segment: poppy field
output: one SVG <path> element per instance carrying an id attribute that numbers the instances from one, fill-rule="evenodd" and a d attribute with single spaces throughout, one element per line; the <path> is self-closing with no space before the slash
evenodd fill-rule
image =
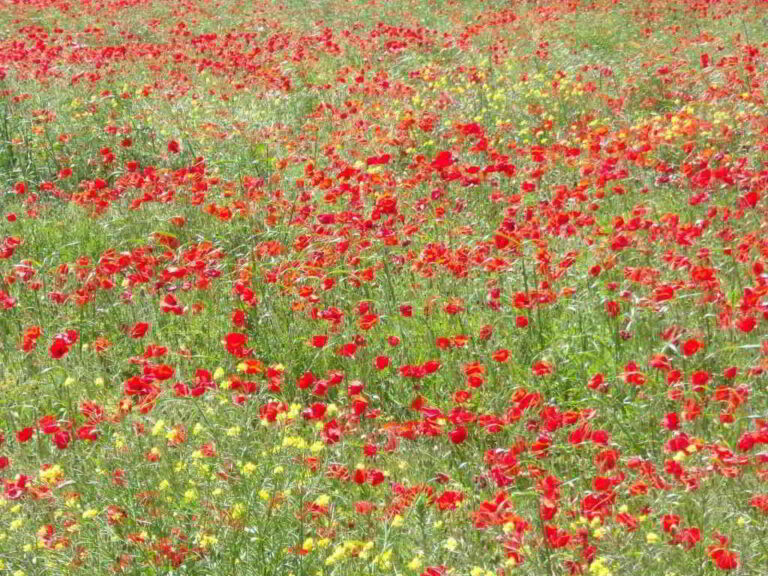
<path id="1" fill-rule="evenodd" d="M 71 575 L 450 576 L 694 576 L 768 575 L 768 4 L 759 0 L 277 0 L 9 0 L 0 4 L 0 573 L 15 576 Z"/>

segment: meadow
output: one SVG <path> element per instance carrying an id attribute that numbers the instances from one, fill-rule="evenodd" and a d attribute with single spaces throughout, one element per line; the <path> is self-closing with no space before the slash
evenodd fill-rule
<path id="1" fill-rule="evenodd" d="M 768 575 L 768 3 L 758 0 L 253 0 L 6 0 L 0 4 L 0 574 L 12 576 L 174 575 L 205 576 L 693 576 Z"/>

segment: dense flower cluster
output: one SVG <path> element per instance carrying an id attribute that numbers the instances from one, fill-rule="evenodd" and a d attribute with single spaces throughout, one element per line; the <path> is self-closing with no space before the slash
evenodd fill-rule
<path id="1" fill-rule="evenodd" d="M 766 573 L 768 565 L 768 154 L 766 3 L 743 0 L 608 0 L 239 2 L 235 0 L 9 0 L 0 11 L 0 573 L 22 576 L 49 574 L 207 574 L 475 576 Z"/>

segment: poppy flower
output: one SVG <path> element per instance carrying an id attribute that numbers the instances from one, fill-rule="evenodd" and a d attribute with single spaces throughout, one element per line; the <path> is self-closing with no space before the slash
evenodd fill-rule
<path id="1" fill-rule="evenodd" d="M 250 349 L 246 348 L 248 338 L 245 334 L 233 332 L 234 333 L 228 333 L 225 338 L 225 344 L 228 353 L 238 358 L 242 358 L 250 354 Z"/>
<path id="2" fill-rule="evenodd" d="M 366 165 L 368 166 L 387 165 L 392 157 L 388 154 L 383 154 L 379 156 L 371 156 L 366 159 Z"/>
<path id="3" fill-rule="evenodd" d="M 422 365 L 424 370 L 426 374 L 431 374 L 435 372 L 440 369 L 441 365 L 440 361 L 433 360 L 429 360 Z"/>
<path id="4" fill-rule="evenodd" d="M 28 427 L 16 432 L 16 438 L 19 443 L 25 443 L 30 440 L 33 435 L 34 435 L 35 429 L 31 427 Z"/>
<path id="5" fill-rule="evenodd" d="M 731 366 L 724 369 L 723 376 L 725 379 L 730 380 L 734 379 L 738 375 L 739 369 L 735 366 Z"/>
<path id="6" fill-rule="evenodd" d="M 244 328 L 246 324 L 247 318 L 246 312 L 240 309 L 235 309 L 232 313 L 231 320 L 233 325 L 237 328 Z"/>
<path id="7" fill-rule="evenodd" d="M 49 350 L 50 357 L 54 359 L 60 359 L 68 354 L 72 345 L 78 340 L 78 333 L 74 330 L 69 330 L 65 333 L 61 334 L 57 334 L 54 338 Z"/>
<path id="8" fill-rule="evenodd" d="M 697 353 L 703 346 L 702 342 L 696 339 L 689 339 L 684 342 L 682 349 L 684 356 L 689 357 Z"/>
<path id="9" fill-rule="evenodd" d="M 178 302 L 174 295 L 168 293 L 163 299 L 160 307 L 163 312 L 167 313 L 171 313 L 175 315 L 180 316 L 184 314 L 184 309 Z"/>
<path id="10" fill-rule="evenodd" d="M 323 348 L 327 344 L 328 340 L 328 336 L 324 335 L 316 335 L 311 337 L 310 343 L 312 347 L 319 348 Z"/>
<path id="11" fill-rule="evenodd" d="M 567 546 L 571 539 L 571 535 L 567 532 L 551 525 L 545 525 L 544 529 L 546 537 L 551 548 L 556 549 Z"/>
<path id="12" fill-rule="evenodd" d="M 99 431 L 92 426 L 85 425 L 79 428 L 76 434 L 78 439 L 92 442 L 98 439 L 100 435 Z"/>
<path id="13" fill-rule="evenodd" d="M 359 501 L 355 503 L 355 510 L 357 514 L 364 515 L 368 515 L 372 513 L 376 508 L 374 504 L 368 501 Z"/>
<path id="14" fill-rule="evenodd" d="M 747 316 L 739 319 L 736 323 L 737 326 L 740 331 L 745 333 L 749 333 L 757 326 L 757 321 L 755 317 L 751 316 Z"/>
<path id="15" fill-rule="evenodd" d="M 711 378 L 709 372 L 703 370 L 699 370 L 694 372 L 691 377 L 692 388 L 696 392 L 700 392 L 704 391 Z"/>
<path id="16" fill-rule="evenodd" d="M 335 419 L 326 423 L 323 427 L 323 437 L 326 444 L 334 444 L 339 442 L 341 438 L 341 429 L 337 421 Z"/>
<path id="17" fill-rule="evenodd" d="M 614 318 L 618 315 L 620 311 L 620 307 L 618 302 L 612 300 L 604 302 L 604 309 L 607 315 Z"/>
<path id="18" fill-rule="evenodd" d="M 468 433 L 466 427 L 460 425 L 453 429 L 450 433 L 450 439 L 453 444 L 460 444 L 464 442 L 467 437 Z"/>
<path id="19" fill-rule="evenodd" d="M 69 345 L 63 340 L 57 338 L 52 342 L 50 350 L 51 358 L 60 358 L 66 355 L 69 351 Z"/>
<path id="20" fill-rule="evenodd" d="M 379 319 L 378 315 L 370 313 L 368 313 L 361 316 L 358 320 L 358 324 L 360 329 L 366 331 L 370 330 L 378 323 Z"/>
<path id="21" fill-rule="evenodd" d="M 482 326 L 478 334 L 478 339 L 481 341 L 489 341 L 493 334 L 493 326 L 489 324 Z"/>
<path id="22" fill-rule="evenodd" d="M 708 553 L 713 562 L 718 569 L 726 571 L 737 569 L 740 565 L 740 556 L 738 552 L 732 551 L 723 546 L 711 546 L 708 551 Z"/>
<path id="23" fill-rule="evenodd" d="M 750 499 L 749 504 L 764 513 L 762 514 L 768 515 L 768 494 L 758 494 Z"/>
<path id="24" fill-rule="evenodd" d="M 350 358 L 354 358 L 357 351 L 358 345 L 352 341 L 351 343 L 347 343 L 343 344 L 339 351 L 339 355 L 343 357 Z"/>
<path id="25" fill-rule="evenodd" d="M 536 376 L 544 376 L 551 375 L 554 371 L 554 367 L 549 363 L 545 361 L 538 361 L 533 364 L 532 369 L 532 373 Z"/>
<path id="26" fill-rule="evenodd" d="M 622 377 L 625 382 L 638 386 L 644 385 L 646 381 L 646 375 L 638 369 L 636 362 L 631 361 L 625 365 Z"/>
<path id="27" fill-rule="evenodd" d="M 59 450 L 63 450 L 68 447 L 71 440 L 71 436 L 69 432 L 65 430 L 59 430 L 53 435 L 52 440 L 53 442 Z"/>
<path id="28" fill-rule="evenodd" d="M 680 421 L 677 413 L 671 412 L 666 414 L 662 420 L 661 425 L 668 430 L 673 431 L 679 429 L 680 425 Z"/>
<path id="29" fill-rule="evenodd" d="M 501 349 L 496 351 L 492 354 L 492 359 L 497 362 L 502 363 L 506 362 L 509 358 L 510 354 L 509 350 L 505 349 Z"/>
<path id="30" fill-rule="evenodd" d="M 451 166 L 455 161 L 453 156 L 450 151 L 440 151 L 436 156 L 431 165 L 434 169 L 438 170 L 442 170 Z"/>
<path id="31" fill-rule="evenodd" d="M 684 528 L 675 534 L 674 542 L 682 545 L 687 550 L 692 549 L 701 539 L 700 529 L 696 527 L 691 527 L 689 528 Z"/>

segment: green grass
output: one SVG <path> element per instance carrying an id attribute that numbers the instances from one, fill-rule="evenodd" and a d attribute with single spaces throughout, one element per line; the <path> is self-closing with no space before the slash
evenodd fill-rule
<path id="1" fill-rule="evenodd" d="M 766 493 L 765 121 L 764 8 L 745 2 L 711 4 L 700 14 L 689 3 L 436 2 L 189 2 L 5 5 L 0 11 L 0 255 L 12 237 L 21 241 L 0 263 L 0 572 L 16 576 L 109 574 L 412 575 L 718 575 L 717 535 L 726 535 L 740 575 L 762 575 L 768 563 Z M 137 378 L 165 366 L 174 370 L 147 395 L 129 393 Z M 477 518 L 502 493 L 510 509 L 484 527 Z M 61 359 L 49 353 L 56 336 L 73 328 L 79 336 Z M 46 415 L 72 436 L 60 450 L 39 421 Z M 438 360 L 440 369 L 413 380 L 400 370 Z M 225 347 L 230 332 L 248 335 L 242 358 Z M 595 494 L 611 494 L 612 504 L 595 513 L 584 507 Z M 34 349 L 23 350 L 23 336 L 35 325 L 43 331 Z M 688 549 L 674 538 L 695 526 L 701 539 Z M 447 150 L 455 163 L 442 171 L 430 164 Z M 562 548 L 545 535 L 556 528 L 571 538 Z M 175 296 L 184 313 L 162 311 L 167 295 Z M 705 347 L 686 357 L 682 344 L 694 338 Z M 660 424 L 669 412 L 681 419 L 677 432 Z M 128 336 L 139 321 L 151 325 L 143 339 Z M 666 514 L 681 516 L 678 529 L 662 530 Z M 711 375 L 704 389 L 693 389 L 694 373 Z M 670 365 L 664 371 L 649 364 L 662 353 Z M 552 365 L 552 375 L 534 375 L 540 361 Z M 587 386 L 597 373 L 606 378 L 603 390 Z M 455 508 L 439 506 L 455 492 L 462 499 Z M 327 410 L 316 420 L 302 416 L 313 407 Z M 450 440 L 459 426 L 468 428 L 465 441 Z M 592 437 L 578 443 L 574 435 L 585 425 Z M 646 380 L 632 385 L 631 362 Z M 706 267 L 714 275 L 711 284 L 696 279 Z M 671 300 L 656 298 L 665 286 L 675 289 Z M 27 442 L 16 436 L 28 426 L 36 430 Z M 385 154 L 389 163 L 369 166 L 367 160 Z M 233 325 L 235 311 L 246 312 L 245 325 Z M 320 334 L 329 337 L 325 348 L 310 345 Z M 503 163 L 517 166 L 513 176 L 498 171 Z M 316 389 L 342 372 L 342 382 Z M 696 184 L 706 166 L 711 181 Z M 354 356 L 339 353 L 354 341 Z M 338 442 L 327 434 L 339 423 Z"/>

